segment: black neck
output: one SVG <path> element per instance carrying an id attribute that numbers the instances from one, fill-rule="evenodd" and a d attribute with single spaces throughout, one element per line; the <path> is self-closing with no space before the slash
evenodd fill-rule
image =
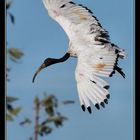
<path id="1" fill-rule="evenodd" d="M 69 52 L 68 54 L 67 52 L 64 56 L 58 59 L 55 59 L 55 60 L 57 63 L 66 61 L 70 56 Z"/>
<path id="2" fill-rule="evenodd" d="M 65 61 L 71 56 L 69 55 L 71 54 L 67 53 L 62 57 L 57 59 L 55 58 L 47 58 L 44 62 L 45 65 L 48 66 L 49 66 L 56 63 L 60 63 Z"/>

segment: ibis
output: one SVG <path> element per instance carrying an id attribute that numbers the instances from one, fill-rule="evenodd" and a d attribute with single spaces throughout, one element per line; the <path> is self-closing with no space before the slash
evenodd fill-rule
<path id="1" fill-rule="evenodd" d="M 79 97 L 80 104 L 83 111 L 89 110 L 87 111 L 92 114 L 91 103 L 99 110 L 102 106 L 104 108 L 106 103 L 107 104 L 110 97 L 109 89 L 110 87 L 104 78 L 105 77 L 111 77 L 117 72 L 125 78 L 125 75 L 121 68 L 118 65 L 118 60 L 126 58 L 126 52 L 115 44 L 111 42 L 110 37 L 108 31 L 103 28 L 99 21 L 95 16 L 91 10 L 85 6 L 81 4 L 77 4 L 71 0 L 43 0 L 43 4 L 48 12 L 48 15 L 58 23 L 63 29 L 66 33 L 69 39 L 69 43 L 67 51 L 61 58 L 46 58 L 41 66 L 38 68 L 33 77 L 33 83 L 37 75 L 41 70 L 49 66 L 54 64 L 63 62 L 72 57 L 77 58 L 77 64 L 75 72 L 75 77 L 77 84 L 77 89 Z"/>

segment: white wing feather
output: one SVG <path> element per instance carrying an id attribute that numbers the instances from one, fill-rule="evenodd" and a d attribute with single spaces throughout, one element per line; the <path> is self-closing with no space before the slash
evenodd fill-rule
<path id="1" fill-rule="evenodd" d="M 120 55 L 116 54 L 115 50 L 106 51 L 106 48 L 101 50 L 96 50 L 93 48 L 92 48 L 82 53 L 78 56 L 78 61 L 75 73 L 75 75 L 77 83 L 77 87 L 79 94 L 80 102 L 83 109 L 83 105 L 84 106 L 89 109 L 90 105 L 89 103 L 92 102 L 99 110 L 99 105 L 103 106 L 104 108 L 104 101 L 105 103 L 109 102 L 107 100 L 108 97 L 109 99 L 110 95 L 108 91 L 109 87 L 109 84 L 98 76 L 105 77 L 111 77 L 115 72 L 115 70 L 117 70 L 117 63 L 119 56 Z M 117 71 L 120 73 L 124 76 L 122 71 Z M 84 93 L 84 98 L 83 96 Z"/>
<path id="2" fill-rule="evenodd" d="M 90 42 L 91 45 L 95 44 L 100 44 L 100 40 L 109 41 L 109 37 L 108 32 L 104 29 L 103 29 L 101 25 L 96 18 L 92 13 L 87 7 L 81 5 L 77 5 L 70 0 L 43 0 L 45 6 L 48 11 L 49 15 L 61 25 L 61 26 L 67 34 L 70 40 L 75 40 L 77 36 L 77 40 L 85 39 L 85 42 Z M 80 39 L 79 37 L 80 35 Z"/>

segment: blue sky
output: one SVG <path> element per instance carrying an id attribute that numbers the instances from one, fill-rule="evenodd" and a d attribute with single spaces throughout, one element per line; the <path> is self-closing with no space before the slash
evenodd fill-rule
<path id="1" fill-rule="evenodd" d="M 20 100 L 16 102 L 16 104 L 24 107 L 22 112 L 16 118 L 16 122 L 8 123 L 7 128 L 7 140 L 24 140 L 29 138 L 33 133 L 33 128 L 28 126 L 20 127 L 17 123 L 25 117 L 28 116 L 33 117 L 33 100 L 35 96 L 43 97 L 43 92 L 55 94 L 60 101 L 67 99 L 76 101 L 76 104 L 66 106 L 60 105 L 60 111 L 70 119 L 65 122 L 63 127 L 55 130 L 52 134 L 40 139 L 59 140 L 72 140 L 70 139 L 79 140 L 133 140 L 133 118 L 134 82 L 133 72 L 134 66 L 134 27 L 133 0 L 108 0 L 104 1 L 98 0 L 76 0 L 76 2 L 83 4 L 90 8 L 103 26 L 109 33 L 112 42 L 116 44 L 127 52 L 128 56 L 127 60 L 120 60 L 119 64 L 123 69 L 126 75 L 126 79 L 123 79 L 118 73 L 111 78 L 106 79 L 110 85 L 110 91 L 111 97 L 106 108 L 99 111 L 92 107 L 93 111 L 92 115 L 82 111 L 79 102 L 74 74 L 77 60 L 75 58 L 71 58 L 65 63 L 54 65 L 42 71 L 37 78 L 35 84 L 32 83 L 32 77 L 35 71 L 45 58 L 50 57 L 55 57 L 55 58 L 63 56 L 67 49 L 68 45 L 68 39 L 62 28 L 48 16 L 47 12 L 41 0 L 26 0 L 22 1 L 14 0 L 10 11 L 15 15 L 15 27 L 10 22 L 8 17 L 7 22 L 7 38 L 9 46 L 7 47 L 16 47 L 21 49 L 25 54 L 25 56 L 20 64 L 16 64 L 12 62 L 8 61 L 8 65 L 12 68 L 10 75 L 11 82 L 7 86 L 7 94 L 9 95 L 18 97 Z"/>

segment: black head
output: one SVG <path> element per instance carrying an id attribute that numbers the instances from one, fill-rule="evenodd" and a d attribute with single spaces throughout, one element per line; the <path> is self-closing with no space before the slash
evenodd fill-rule
<path id="1" fill-rule="evenodd" d="M 43 63 L 38 69 L 35 73 L 33 77 L 33 80 L 32 80 L 34 84 L 34 81 L 38 73 L 43 69 L 51 65 L 56 63 L 60 63 L 66 61 L 70 56 L 69 52 L 68 54 L 67 52 L 64 56 L 58 59 L 53 58 L 49 58 L 45 59 Z"/>

